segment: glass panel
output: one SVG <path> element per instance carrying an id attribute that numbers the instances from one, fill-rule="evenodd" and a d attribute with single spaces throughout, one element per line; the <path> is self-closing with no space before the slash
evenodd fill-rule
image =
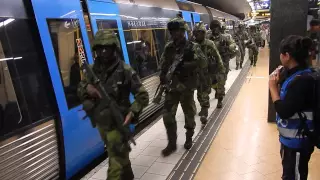
<path id="1" fill-rule="evenodd" d="M 35 20 L 3 18 L 0 17 L 0 135 L 3 135 L 21 128 L 43 119 L 51 117 L 57 112 L 52 86 L 41 43 Z"/>
<path id="2" fill-rule="evenodd" d="M 125 31 L 125 35 L 130 62 L 134 69 L 138 72 L 140 77 L 144 78 L 151 75 L 156 73 L 158 71 L 159 51 L 157 44 L 159 42 L 156 42 L 153 36 L 153 30 L 151 29 L 139 30 L 133 29 L 129 31 Z"/>
<path id="3" fill-rule="evenodd" d="M 64 87 L 64 91 L 69 109 L 70 109 L 81 104 L 80 100 L 77 95 L 77 87 L 82 78 L 80 67 L 80 60 L 78 56 L 78 52 L 76 42 L 77 37 L 82 39 L 82 35 L 81 30 L 78 25 L 78 19 L 48 19 L 47 21 L 49 26 L 50 34 L 54 49 L 56 57 L 57 62 L 59 66 L 61 76 Z"/>
<path id="4" fill-rule="evenodd" d="M 115 34 L 116 34 L 119 40 L 120 44 L 121 46 L 121 44 L 118 28 L 117 21 L 115 20 L 96 20 L 97 24 L 98 30 L 113 30 Z M 121 55 L 123 60 L 124 60 L 123 56 L 123 52 L 121 50 Z"/>

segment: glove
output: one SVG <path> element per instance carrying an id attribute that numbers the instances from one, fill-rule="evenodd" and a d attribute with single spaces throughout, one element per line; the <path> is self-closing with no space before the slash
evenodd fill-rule
<path id="1" fill-rule="evenodd" d="M 100 93 L 92 84 L 88 84 L 86 88 L 86 90 L 90 97 L 97 98 L 102 98 L 101 94 Z"/>

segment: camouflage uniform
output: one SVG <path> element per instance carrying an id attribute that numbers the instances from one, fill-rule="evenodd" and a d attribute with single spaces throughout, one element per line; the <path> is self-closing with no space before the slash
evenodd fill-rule
<path id="1" fill-rule="evenodd" d="M 236 66 L 237 64 L 236 70 L 243 67 L 242 66 L 244 61 L 245 53 L 245 42 L 248 38 L 248 36 L 245 30 L 243 25 L 239 25 L 238 30 L 238 31 L 234 33 L 234 38 L 236 43 L 238 47 L 236 58 Z"/>
<path id="2" fill-rule="evenodd" d="M 232 57 L 236 55 L 236 44 L 230 34 L 222 33 L 221 26 L 220 22 L 217 20 L 215 20 L 211 22 L 210 27 L 212 31 L 210 38 L 215 44 L 218 49 L 226 70 L 224 76 L 224 81 L 221 81 L 221 84 L 219 83 L 215 86 L 212 88 L 216 89 L 216 96 L 218 99 L 218 108 L 222 108 L 222 100 L 225 94 L 225 85 L 227 78 L 228 73 L 230 69 L 229 68 L 229 62 Z M 213 34 L 214 30 L 212 29 L 217 25 L 219 29 L 217 34 Z"/>
<path id="3" fill-rule="evenodd" d="M 161 63 L 160 80 L 162 84 L 167 84 L 168 86 L 165 97 L 163 121 L 167 131 L 168 141 L 168 145 L 162 152 L 162 156 L 168 156 L 176 150 L 177 132 L 177 123 L 175 117 L 179 102 L 185 115 L 185 121 L 186 137 L 185 148 L 190 149 L 192 145 L 192 137 L 194 133 L 196 108 L 194 98 L 194 91 L 197 87 L 199 80 L 199 73 L 201 78 L 201 83 L 208 83 L 205 77 L 207 72 L 207 61 L 198 44 L 189 41 L 184 38 L 177 46 L 173 41 L 166 44 L 164 51 L 161 57 Z M 168 24 L 168 28 L 170 32 L 177 31 L 186 31 L 185 23 L 182 19 L 174 18 Z M 182 56 L 182 61 L 173 72 L 172 79 L 169 80 L 165 78 L 176 59 L 177 56 Z"/>
<path id="4" fill-rule="evenodd" d="M 224 79 L 222 78 L 225 73 L 225 69 L 224 65 L 217 48 L 213 41 L 210 40 L 205 38 L 202 42 L 197 42 L 201 47 L 202 52 L 203 52 L 207 59 L 208 65 L 208 72 L 211 82 L 211 84 L 215 84 L 219 83 L 221 84 Z M 199 114 L 200 117 L 201 115 L 201 120 L 203 124 L 205 124 L 207 120 L 208 112 L 208 107 L 209 109 L 210 105 L 209 99 L 210 101 L 209 95 L 211 92 L 211 86 L 206 89 L 204 87 L 200 86 L 199 86 L 197 90 L 197 97 L 202 109 L 201 110 Z M 202 31 L 202 32 L 206 33 L 206 29 L 202 22 L 196 24 L 194 30 L 195 34 L 198 31 Z"/>
<path id="5" fill-rule="evenodd" d="M 260 37 L 262 37 L 258 35 L 261 33 L 256 33 L 256 28 L 255 26 L 251 26 L 250 29 L 249 40 L 246 44 L 249 50 L 249 58 L 251 62 L 251 65 L 256 66 L 257 61 L 258 57 L 259 49 L 258 44 L 260 41 Z"/>
<path id="6" fill-rule="evenodd" d="M 109 157 L 108 180 L 132 180 L 134 178 L 129 157 L 130 147 L 127 141 L 124 140 L 123 136 L 110 119 L 113 118 L 113 114 L 107 104 L 98 98 L 94 98 L 89 95 L 87 87 L 94 85 L 91 79 L 85 79 L 80 82 L 78 89 L 78 95 L 83 102 L 83 109 L 86 111 L 92 122 L 93 127 L 97 127 L 100 133 L 102 139 L 106 144 Z M 97 77 L 100 79 L 103 86 L 111 98 L 118 102 L 124 117 L 130 112 L 134 113 L 134 117 L 137 117 L 143 108 L 148 105 L 149 97 L 138 76 L 132 68 L 116 57 L 108 64 L 102 61 L 102 57 L 97 56 L 92 68 Z M 93 49 L 98 46 L 101 48 L 110 45 L 117 45 L 119 49 L 120 44 L 115 34 L 111 31 L 98 31 L 95 37 L 93 45 Z M 131 105 L 129 98 L 130 93 L 134 94 L 135 100 Z"/>

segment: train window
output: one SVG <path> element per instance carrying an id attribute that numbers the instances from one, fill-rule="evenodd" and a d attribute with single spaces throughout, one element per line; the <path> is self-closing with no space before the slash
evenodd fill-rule
<path id="1" fill-rule="evenodd" d="M 117 21 L 115 20 L 98 20 L 96 21 L 97 23 L 98 30 L 113 30 L 115 34 L 116 34 L 118 38 L 120 43 L 121 43 L 118 29 Z M 122 60 L 123 58 L 123 54 L 121 54 L 122 56 Z"/>
<path id="2" fill-rule="evenodd" d="M 157 47 L 157 43 L 154 38 L 154 34 L 152 29 L 146 29 L 142 30 L 130 29 L 132 30 L 127 30 L 125 31 L 125 35 L 130 62 L 134 69 L 138 72 L 140 77 L 143 78 L 147 77 L 154 74 L 158 71 L 159 52 L 159 48 Z"/>
<path id="3" fill-rule="evenodd" d="M 76 42 L 76 39 L 81 38 L 82 40 L 82 34 L 81 30 L 78 25 L 78 19 L 48 19 L 47 21 L 49 26 L 50 34 L 54 49 L 58 66 L 59 66 L 61 78 L 64 86 L 64 90 L 67 102 L 69 109 L 79 105 L 81 102 L 77 95 L 77 87 L 82 78 L 78 53 Z"/>
<path id="4" fill-rule="evenodd" d="M 0 18 L 0 136 L 4 135 L 29 125 L 40 120 L 51 118 L 56 111 L 56 107 L 53 106 L 55 100 L 49 75 L 48 69 L 41 44 L 40 38 L 37 31 L 37 26 L 35 20 L 22 19 L 4 18 Z"/>

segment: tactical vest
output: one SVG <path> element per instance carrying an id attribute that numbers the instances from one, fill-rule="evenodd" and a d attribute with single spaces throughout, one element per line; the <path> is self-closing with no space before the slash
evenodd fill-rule
<path id="1" fill-rule="evenodd" d="M 192 89 L 196 89 L 197 87 L 198 79 L 197 74 L 198 66 L 198 62 L 195 61 L 194 56 L 193 48 L 194 44 L 192 42 L 188 41 L 187 41 L 185 46 L 183 50 L 179 53 L 183 53 L 183 59 L 182 63 L 179 64 L 176 69 L 173 76 L 171 85 L 170 85 L 172 90 L 176 90 L 181 91 L 188 89 L 190 90 Z M 172 48 L 169 53 L 175 56 L 177 52 L 176 49 Z"/>
<path id="2" fill-rule="evenodd" d="M 215 44 L 223 60 L 224 61 L 229 58 L 229 54 L 228 50 L 229 48 L 227 42 L 227 38 L 221 34 L 219 36 L 215 38 L 216 37 L 212 37 L 212 39 L 210 40 L 214 41 Z"/>
<path id="3" fill-rule="evenodd" d="M 280 142 L 284 145 L 290 148 L 301 148 L 305 146 L 309 141 L 306 135 L 301 132 L 301 125 L 302 121 L 299 116 L 298 112 L 291 117 L 287 119 L 281 119 L 279 115 L 277 113 L 276 120 L 277 124 L 279 133 L 280 133 Z M 302 70 L 297 72 L 286 79 L 281 88 L 280 94 L 280 98 L 282 101 L 285 97 L 287 93 L 287 89 L 291 82 L 299 75 L 301 75 L 307 73 L 311 73 L 311 69 L 305 69 L 307 70 Z M 312 110 L 308 111 L 309 110 L 302 112 L 306 117 L 306 122 L 310 131 L 313 131 L 314 128 L 312 123 L 313 119 L 313 115 Z"/>
<path id="4" fill-rule="evenodd" d="M 208 47 L 210 42 L 207 41 L 210 41 L 205 39 L 203 43 L 201 45 L 201 49 L 205 55 L 208 61 L 208 72 L 211 74 L 215 74 L 217 71 L 217 66 L 218 66 L 216 57 L 214 57 L 213 53 L 211 48 Z"/>
<path id="5" fill-rule="evenodd" d="M 105 89 L 109 96 L 117 102 L 124 117 L 128 112 L 131 105 L 129 98 L 130 94 L 130 78 L 128 72 L 124 68 L 124 62 L 120 61 L 117 67 L 109 74 L 111 75 L 106 75 L 105 71 L 101 70 L 95 72 Z M 93 120 L 94 118 L 95 123 L 108 129 L 112 129 L 114 125 L 113 125 L 109 119 L 113 116 L 108 106 L 108 103 L 104 102 L 101 100 L 97 100 L 95 104 L 96 104 L 94 111 Z M 93 69 L 95 70 L 95 66 Z"/>

